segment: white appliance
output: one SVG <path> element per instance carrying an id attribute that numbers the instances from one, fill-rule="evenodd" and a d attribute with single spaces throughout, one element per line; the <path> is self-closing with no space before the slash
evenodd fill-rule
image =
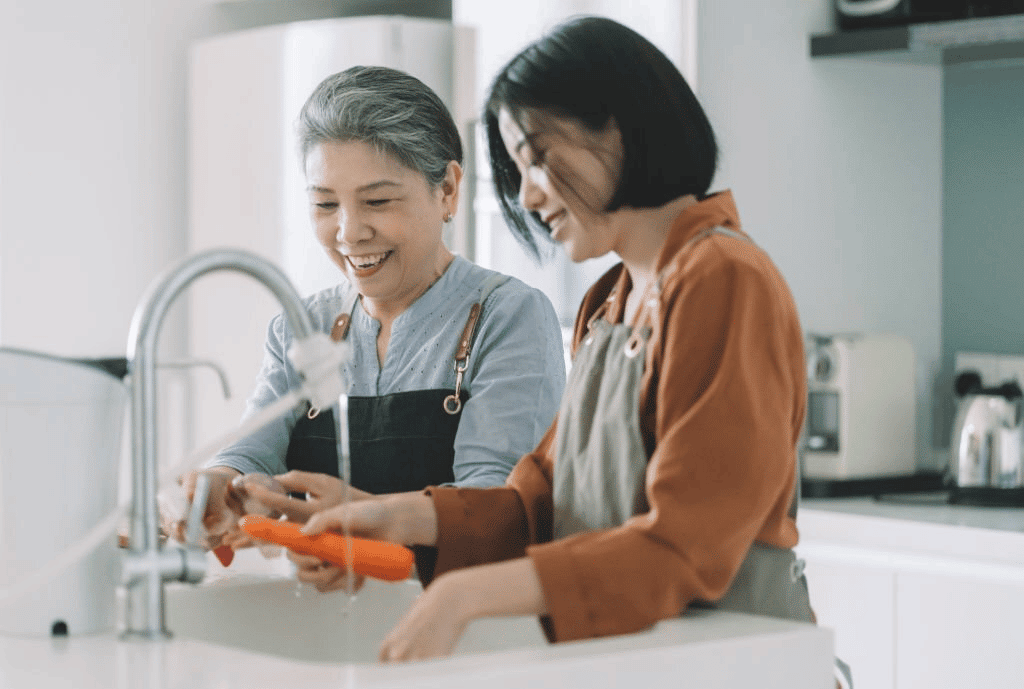
<path id="1" fill-rule="evenodd" d="M 914 475 L 916 463 L 916 394 L 915 357 L 911 343 L 905 338 L 892 334 L 850 333 L 844 334 L 809 336 L 807 343 L 808 379 L 808 404 L 804 438 L 802 442 L 802 475 L 804 479 L 841 480 Z"/>
<path id="2" fill-rule="evenodd" d="M 472 123 L 479 107 L 475 95 L 474 31 L 447 21 L 386 16 L 369 16 L 296 22 L 215 36 L 196 43 L 191 50 L 189 76 L 189 253 L 222 245 L 249 249 L 280 265 L 303 295 L 336 284 L 343 277 L 316 242 L 308 215 L 308 200 L 293 127 L 300 108 L 317 84 L 329 75 L 355 65 L 382 65 L 407 71 L 434 89 L 448 106 L 463 135 L 467 167 L 473 166 Z M 270 295 L 237 274 L 216 274 L 204 277 L 189 289 L 189 351 L 195 357 L 214 360 L 224 368 L 233 389 L 243 393 L 225 401 L 213 376 L 191 376 L 191 443 L 198 444 L 237 424 L 262 360 L 262 345 L 269 320 L 280 309 Z M 452 251 L 461 252 L 471 208 L 471 184 L 466 184 L 448 243 Z"/>
<path id="3" fill-rule="evenodd" d="M 123 422 L 127 413 L 128 392 L 121 379 L 93 365 L 22 350 L 0 347 L 0 592 L 18 588 L 23 594 L 0 598 L 0 633 L 20 636 L 79 635 L 112 629 L 119 572 L 119 558 L 115 537 L 111 534 L 105 544 L 58 573 L 48 566 L 115 509 Z M 33 577 L 39 572 L 56 575 L 48 581 Z M 26 580 L 35 587 L 29 591 L 20 587 Z"/>

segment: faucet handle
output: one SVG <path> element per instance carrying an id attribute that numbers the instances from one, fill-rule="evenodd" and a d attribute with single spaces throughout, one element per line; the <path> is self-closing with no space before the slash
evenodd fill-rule
<path id="1" fill-rule="evenodd" d="M 196 479 L 194 494 L 187 518 L 185 532 L 185 545 L 202 546 L 206 533 L 206 529 L 203 523 L 211 487 L 210 477 L 204 473 L 199 472 Z"/>

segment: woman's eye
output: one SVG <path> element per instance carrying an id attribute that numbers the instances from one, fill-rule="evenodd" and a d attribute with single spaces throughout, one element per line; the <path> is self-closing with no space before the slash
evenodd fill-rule
<path id="1" fill-rule="evenodd" d="M 337 202 L 331 201 L 324 201 L 322 202 L 314 202 L 314 206 L 318 209 L 323 210 L 332 210 L 338 207 Z"/>
<path id="2" fill-rule="evenodd" d="M 372 207 L 379 207 L 388 203 L 393 199 L 370 199 L 365 202 Z"/>

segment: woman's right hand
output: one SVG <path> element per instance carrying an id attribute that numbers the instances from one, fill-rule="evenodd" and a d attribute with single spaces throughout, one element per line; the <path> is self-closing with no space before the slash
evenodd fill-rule
<path id="1" fill-rule="evenodd" d="M 314 514 L 301 529 L 304 534 L 313 535 L 328 530 L 343 534 L 346 526 L 351 535 L 364 538 L 408 545 L 412 544 L 431 545 L 436 544 L 437 520 L 431 497 L 418 493 L 393 495 L 379 500 L 365 500 L 337 506 Z M 313 584 L 321 593 L 344 588 L 346 583 L 345 569 L 310 556 L 288 551 L 288 557 L 296 564 L 298 580 Z M 355 574 L 352 593 L 362 587 L 363 577 Z"/>
<path id="2" fill-rule="evenodd" d="M 271 510 L 285 514 L 289 521 L 297 523 L 304 523 L 315 513 L 341 504 L 345 493 L 345 484 L 341 479 L 325 474 L 293 470 L 274 477 L 287 492 L 284 494 L 272 491 L 259 484 L 248 484 L 246 487 L 250 495 Z M 359 501 L 378 497 L 363 491 L 348 486 L 348 497 L 350 501 Z M 287 493 L 306 493 L 306 500 L 292 498 Z"/>
<path id="3" fill-rule="evenodd" d="M 206 545 L 211 548 L 218 546 L 226 536 L 238 530 L 237 520 L 243 513 L 241 502 L 230 488 L 230 481 L 241 473 L 229 467 L 212 467 L 212 468 L 190 471 L 178 479 L 185 492 L 189 505 L 193 501 L 197 479 L 200 474 L 208 476 L 210 481 L 210 488 L 203 520 L 208 536 Z M 183 543 L 185 539 L 186 517 L 174 525 L 173 537 Z"/>

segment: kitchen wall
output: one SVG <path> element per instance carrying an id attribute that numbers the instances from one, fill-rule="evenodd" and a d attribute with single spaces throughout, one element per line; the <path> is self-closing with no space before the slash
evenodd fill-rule
<path id="1" fill-rule="evenodd" d="M 514 4 L 459 0 L 447 3 L 406 2 L 404 11 L 449 14 L 478 28 L 480 94 L 493 71 L 519 47 L 555 21 L 577 12 L 601 12 L 620 18 L 653 38 L 696 82 L 722 144 L 722 165 L 715 187 L 733 189 L 748 231 L 771 253 L 790 282 L 807 329 L 816 331 L 883 330 L 906 334 L 914 344 L 919 363 L 919 400 L 923 438 L 930 438 L 933 382 L 940 352 L 941 180 L 940 72 L 934 68 L 843 60 L 811 61 L 807 58 L 807 34 L 830 28 L 829 0 L 703 0 L 693 24 L 693 1 L 643 3 L 607 0 L 523 0 Z M 185 54 L 190 40 L 223 30 L 365 11 L 367 2 L 288 0 L 137 2 L 122 0 L 26 2 L 0 0 L 0 344 L 78 355 L 123 354 L 129 321 L 140 295 L 156 274 L 183 255 L 185 243 Z M 169 323 L 162 338 L 170 349 L 180 349 L 184 340 L 178 321 Z"/>
<path id="2" fill-rule="evenodd" d="M 820 0 L 715 0 L 701 3 L 697 17 L 699 94 L 717 131 L 723 156 L 715 187 L 732 189 L 747 232 L 768 251 L 785 275 L 794 294 L 805 329 L 813 332 L 882 331 L 909 337 L 917 356 L 918 465 L 933 466 L 934 390 L 940 355 L 942 180 L 941 71 L 936 67 L 843 59 L 809 60 L 808 35 L 833 29 L 831 2 Z"/>
<path id="3" fill-rule="evenodd" d="M 245 0 L 231 3 L 202 0 L 139 1 L 135 0 L 48 0 L 44 2 L 0 0 L 0 345 L 74 356 L 124 356 L 131 317 L 147 285 L 186 252 L 186 72 L 188 47 L 193 40 L 213 34 L 286 21 L 359 14 L 377 11 L 450 19 L 451 0 Z M 193 444 L 185 407 L 189 380 L 180 374 L 160 372 L 159 453 L 164 464 L 179 460 Z M 185 301 L 181 298 L 172 309 L 161 333 L 161 360 L 185 353 Z M 235 395 L 246 395 L 251 381 L 231 381 Z M 122 472 L 121 491 L 126 490 L 127 476 Z"/>
<path id="4" fill-rule="evenodd" d="M 288 0 L 139 2 L 135 0 L 48 0 L 44 2 L 0 0 L 0 344 L 64 354 L 104 356 L 124 354 L 130 320 L 140 295 L 156 274 L 185 253 L 185 89 L 187 48 L 191 40 L 214 33 L 286 21 L 378 11 L 450 18 L 451 0 Z M 162 339 L 170 350 L 182 349 L 180 312 L 166 329 Z"/>
<path id="5" fill-rule="evenodd" d="M 946 68 L 944 80 L 944 156 L 942 350 L 943 387 L 947 424 L 953 419 L 952 377 L 954 355 L 959 351 L 1024 355 L 1024 63 L 1019 61 L 987 63 Z M 992 385 L 1002 381 L 984 381 Z"/>

